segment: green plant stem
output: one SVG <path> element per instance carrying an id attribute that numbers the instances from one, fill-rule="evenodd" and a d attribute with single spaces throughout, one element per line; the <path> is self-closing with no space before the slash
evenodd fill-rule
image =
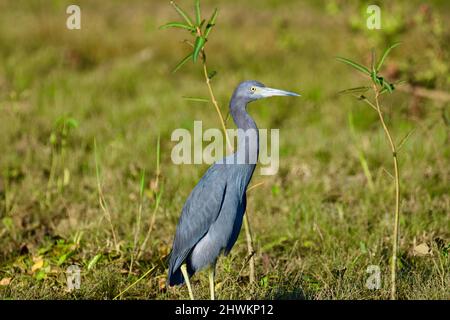
<path id="1" fill-rule="evenodd" d="M 139 252 L 138 245 L 139 235 L 141 227 L 142 214 L 143 200 L 142 193 L 140 196 L 139 202 L 137 219 L 135 229 L 133 248 L 131 256 L 131 260 L 129 268 L 129 274 L 131 274 L 135 258 Z"/>
<path id="2" fill-rule="evenodd" d="M 46 203 L 44 203 L 48 206 L 50 205 L 51 193 L 55 172 L 56 160 L 55 151 L 52 146 L 51 155 L 51 164 L 49 176 L 47 183 L 46 194 Z"/>
<path id="3" fill-rule="evenodd" d="M 389 142 L 391 149 L 393 157 L 394 167 L 395 189 L 395 214 L 394 221 L 393 238 L 392 249 L 391 272 L 391 291 L 390 296 L 391 300 L 396 300 L 396 275 L 397 253 L 398 248 L 399 226 L 400 202 L 400 190 L 399 171 L 397 154 L 396 147 L 389 130 L 385 123 L 383 115 L 380 107 L 379 100 L 379 92 L 375 85 L 374 87 L 375 93 L 375 102 L 377 111 L 382 125 Z"/>
<path id="4" fill-rule="evenodd" d="M 156 214 L 159 207 L 162 191 L 160 191 L 156 196 L 155 204 L 152 215 L 150 221 L 148 230 L 144 240 L 137 255 L 137 259 L 139 259 L 141 255 L 145 248 L 146 244 L 148 241 L 150 237 L 152 231 L 154 227 L 156 219 Z"/>
<path id="5" fill-rule="evenodd" d="M 155 203 L 152 215 L 150 220 L 149 227 L 143 242 L 142 242 L 141 246 L 138 250 L 137 257 L 136 259 L 139 259 L 150 237 L 152 231 L 155 224 L 156 218 L 156 214 L 159 207 L 160 202 L 163 190 L 158 190 L 159 178 L 161 174 L 160 163 L 160 135 L 158 134 L 156 153 L 156 163 L 155 182 L 154 187 L 155 185 Z"/>
<path id="6" fill-rule="evenodd" d="M 244 216 L 244 227 L 246 238 L 248 254 L 249 254 L 249 278 L 251 284 L 255 281 L 255 266 L 254 255 L 253 240 L 251 232 L 248 216 L 247 212 Z"/>
<path id="7" fill-rule="evenodd" d="M 155 266 L 150 269 L 143 275 L 133 283 L 124 290 L 114 297 L 113 300 L 115 300 L 121 296 L 131 288 L 139 282 L 144 278 L 157 267 Z"/>
<path id="8" fill-rule="evenodd" d="M 216 110 L 220 119 L 221 124 L 225 135 L 225 140 L 226 140 L 229 151 L 232 152 L 233 148 L 230 141 L 228 136 L 227 133 L 224 120 L 217 102 L 217 100 L 216 100 L 211 86 L 206 64 L 206 59 L 203 59 L 203 68 L 205 79 L 211 99 L 212 102 L 215 107 Z"/>

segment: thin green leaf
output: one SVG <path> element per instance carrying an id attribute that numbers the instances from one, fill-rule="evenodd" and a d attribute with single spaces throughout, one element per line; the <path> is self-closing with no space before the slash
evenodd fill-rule
<path id="1" fill-rule="evenodd" d="M 67 125 L 71 128 L 77 128 L 79 125 L 78 121 L 72 118 L 68 118 L 70 119 L 67 119 Z"/>
<path id="2" fill-rule="evenodd" d="M 408 82 L 404 80 L 400 80 L 396 82 L 392 85 L 394 85 L 397 86 L 406 84 Z"/>
<path id="3" fill-rule="evenodd" d="M 390 86 L 392 91 L 391 92 L 395 90 L 397 86 L 403 85 L 408 82 L 404 81 L 406 80 L 400 80 L 398 81 L 394 82 L 396 83 L 390 84 Z M 380 92 L 380 94 L 382 94 L 388 91 L 388 90 L 385 86 Z"/>
<path id="4" fill-rule="evenodd" d="M 100 254 L 95 255 L 89 262 L 87 268 L 89 270 L 91 270 L 96 264 L 102 256 L 102 254 L 98 253 Z"/>
<path id="5" fill-rule="evenodd" d="M 184 18 L 184 19 L 188 24 L 189 26 L 194 27 L 194 26 L 191 19 L 189 17 L 174 1 L 170 1 L 171 4 L 180 15 L 180 16 Z"/>
<path id="6" fill-rule="evenodd" d="M 370 89 L 370 87 L 364 86 L 360 86 L 362 87 L 357 87 L 344 90 L 338 92 L 338 94 L 350 94 L 363 93 Z"/>
<path id="7" fill-rule="evenodd" d="M 169 22 L 159 27 L 159 29 L 165 29 L 173 27 L 176 28 L 180 28 L 185 29 L 191 31 L 195 31 L 195 28 L 185 24 L 178 22 Z"/>
<path id="8" fill-rule="evenodd" d="M 160 134 L 158 133 L 156 153 L 157 158 L 156 161 L 156 176 L 159 176 L 160 172 Z"/>
<path id="9" fill-rule="evenodd" d="M 205 29 L 205 38 L 207 38 L 209 34 L 212 29 L 212 28 L 215 24 L 216 19 L 218 14 L 218 9 L 216 8 L 213 13 L 208 22 Z"/>
<path id="10" fill-rule="evenodd" d="M 362 150 L 359 150 L 358 155 L 360 163 L 363 169 L 364 174 L 367 180 L 368 184 L 370 190 L 374 190 L 374 187 L 373 178 L 366 159 Z"/>
<path id="11" fill-rule="evenodd" d="M 200 26 L 201 22 L 201 17 L 200 4 L 200 0 L 196 0 L 195 4 L 196 20 L 197 26 Z"/>
<path id="12" fill-rule="evenodd" d="M 389 83 L 387 81 L 383 83 L 383 87 L 384 87 L 390 92 L 388 93 L 392 93 L 394 89 L 394 86 Z"/>
<path id="13" fill-rule="evenodd" d="M 384 82 L 385 84 L 384 78 L 382 77 L 377 76 L 376 79 L 376 83 L 381 86 L 384 87 Z"/>
<path id="14" fill-rule="evenodd" d="M 197 61 L 198 57 L 199 54 L 205 43 L 205 38 L 201 36 L 198 36 L 196 39 L 194 46 L 193 57 L 194 64 Z"/>
<path id="15" fill-rule="evenodd" d="M 382 169 L 393 181 L 395 179 L 392 173 L 390 173 L 387 169 L 386 170 L 383 166 Z"/>
<path id="16" fill-rule="evenodd" d="M 68 256 L 69 256 L 70 253 L 66 253 L 62 255 L 61 255 L 58 260 L 57 265 L 60 266 L 66 261 Z"/>
<path id="17" fill-rule="evenodd" d="M 144 192 L 145 186 L 145 169 L 142 169 L 140 184 L 140 194 L 141 200 Z"/>
<path id="18" fill-rule="evenodd" d="M 100 184 L 100 174 L 99 163 L 99 159 L 97 151 L 97 147 L 96 140 L 94 137 L 94 152 L 95 162 L 96 176 L 98 184 L 99 186 Z"/>
<path id="19" fill-rule="evenodd" d="M 374 74 L 376 74 L 375 66 L 375 62 L 376 58 L 375 51 L 373 48 L 371 51 L 371 72 Z"/>
<path id="20" fill-rule="evenodd" d="M 226 124 L 230 116 L 230 112 L 228 110 L 227 115 L 225 119 L 225 124 Z"/>
<path id="21" fill-rule="evenodd" d="M 377 76 L 376 72 L 371 72 L 371 75 L 370 76 L 373 82 L 376 84 L 378 83 Z"/>
<path id="22" fill-rule="evenodd" d="M 393 84 L 391 84 L 386 81 L 383 83 L 383 87 L 381 91 L 380 90 L 380 94 L 382 94 L 386 92 L 392 93 L 395 89 L 395 85 Z"/>
<path id="23" fill-rule="evenodd" d="M 191 53 L 189 54 L 178 63 L 173 70 L 172 73 L 174 73 L 178 71 L 193 55 L 193 53 Z"/>
<path id="24" fill-rule="evenodd" d="M 182 41 L 184 42 L 182 43 L 185 43 L 189 45 L 189 46 L 193 48 L 194 46 L 194 44 L 186 39 Z"/>
<path id="25" fill-rule="evenodd" d="M 384 62 L 384 61 L 391 50 L 401 44 L 400 42 L 399 42 L 392 45 L 388 48 L 385 51 L 377 66 L 376 71 L 379 72 Z"/>
<path id="26" fill-rule="evenodd" d="M 137 283 L 141 281 L 144 278 L 157 267 L 155 266 L 152 267 L 152 268 L 148 270 L 145 274 L 138 279 L 124 290 L 117 295 L 112 299 L 115 300 L 121 296 Z"/>
<path id="27" fill-rule="evenodd" d="M 405 137 L 403 138 L 402 139 L 398 145 L 397 150 L 398 151 L 400 151 L 403 146 L 412 134 L 415 132 L 416 128 L 413 128 L 413 129 L 409 131 Z"/>
<path id="28" fill-rule="evenodd" d="M 284 242 L 289 239 L 289 238 L 285 236 L 281 236 L 280 238 L 276 239 L 273 241 L 264 245 L 261 250 L 262 252 L 267 251 L 278 245 L 280 245 Z"/>
<path id="29" fill-rule="evenodd" d="M 202 98 L 192 97 L 184 97 L 182 98 L 189 101 L 202 102 L 209 103 L 210 101 L 210 100 Z"/>
<path id="30" fill-rule="evenodd" d="M 359 71 L 364 73 L 370 76 L 371 74 L 371 72 L 366 67 L 362 65 L 352 61 L 346 58 L 340 57 L 336 57 L 337 60 L 341 62 L 345 63 L 351 66 Z"/>

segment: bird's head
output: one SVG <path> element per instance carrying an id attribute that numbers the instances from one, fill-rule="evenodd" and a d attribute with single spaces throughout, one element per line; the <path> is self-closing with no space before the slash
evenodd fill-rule
<path id="1" fill-rule="evenodd" d="M 299 94 L 292 92 L 267 87 L 263 84 L 258 81 L 251 80 L 245 81 L 240 83 L 234 91 L 233 98 L 237 99 L 244 100 L 246 103 L 265 98 L 275 96 L 300 96 Z"/>

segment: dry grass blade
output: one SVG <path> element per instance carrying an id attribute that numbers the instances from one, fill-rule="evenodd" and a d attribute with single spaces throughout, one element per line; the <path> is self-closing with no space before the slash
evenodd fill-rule
<path id="1" fill-rule="evenodd" d="M 145 237 L 141 245 L 137 255 L 137 260 L 141 255 L 141 254 L 145 249 L 145 247 L 149 239 L 150 239 L 151 233 L 154 227 L 156 219 L 156 214 L 159 208 L 160 203 L 163 192 L 163 188 L 159 188 L 159 178 L 161 174 L 160 163 L 160 155 L 161 157 L 160 148 L 160 136 L 158 135 L 156 151 L 156 166 L 155 179 L 154 188 L 156 192 L 156 197 L 153 211 L 149 222 L 149 226 Z"/>
<path id="2" fill-rule="evenodd" d="M 139 240 L 139 236 L 141 228 L 142 212 L 145 183 L 145 171 L 143 168 L 141 175 L 139 194 L 139 203 L 138 208 L 137 219 L 134 234 L 133 250 L 131 256 L 131 260 L 129 269 L 129 273 L 131 274 L 135 258 L 139 252 L 138 244 Z"/>
<path id="3" fill-rule="evenodd" d="M 95 166 L 96 170 L 97 188 L 98 192 L 99 204 L 110 226 L 111 231 L 115 248 L 116 252 L 118 249 L 118 243 L 115 231 L 112 223 L 111 214 L 106 201 L 104 197 L 100 180 L 100 175 L 99 162 L 97 148 L 96 140 L 94 138 L 94 146 Z"/>
<path id="4" fill-rule="evenodd" d="M 397 148 L 399 152 L 401 150 L 403 146 L 414 132 L 415 132 L 416 128 L 414 128 L 408 132 L 405 137 L 404 136 L 398 144 L 398 148 Z"/>

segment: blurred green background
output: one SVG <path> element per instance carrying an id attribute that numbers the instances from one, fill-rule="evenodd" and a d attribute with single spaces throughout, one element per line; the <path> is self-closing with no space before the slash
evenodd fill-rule
<path id="1" fill-rule="evenodd" d="M 450 53 L 450 1 L 350 1 L 216 1 L 202 1 L 205 17 L 219 7 L 217 23 L 206 46 L 209 68 L 218 72 L 211 82 L 224 115 L 233 89 L 242 80 L 255 79 L 269 86 L 300 92 L 300 99 L 270 99 L 250 105 L 249 110 L 260 128 L 280 128 L 280 170 L 276 176 L 254 176 L 253 184 L 264 181 L 264 185 L 249 192 L 248 211 L 256 246 L 256 283 L 249 283 L 245 238 L 242 234 L 229 257 L 220 260 L 217 277 L 218 298 L 241 299 L 272 298 L 339 299 L 384 299 L 389 297 L 389 263 L 394 200 L 391 156 L 375 112 L 355 98 L 336 94 L 341 90 L 366 84 L 366 79 L 334 59 L 338 54 L 368 65 L 372 47 L 380 54 L 389 45 L 399 40 L 403 43 L 390 54 L 382 74 L 391 81 L 403 80 L 407 82 L 382 100 L 387 121 L 397 142 L 414 130 L 399 154 L 402 184 L 398 292 L 401 299 L 449 299 L 450 189 L 449 185 L 450 133 L 449 123 Z M 188 63 L 174 75 L 170 70 L 189 52 L 181 30 L 158 30 L 159 25 L 179 19 L 168 1 L 76 1 L 81 9 L 81 30 L 66 29 L 66 9 L 73 1 L 48 1 L 2 0 L 0 8 L 0 298 L 7 299 L 113 299 L 148 270 L 154 270 L 118 298 L 127 299 L 168 299 L 187 298 L 186 288 L 167 288 L 165 262 L 183 203 L 208 166 L 172 164 L 170 134 L 177 128 L 193 129 L 193 120 L 202 120 L 204 128 L 220 126 L 212 104 L 183 100 L 183 96 L 209 97 L 199 64 Z M 74 263 L 82 269 L 81 289 L 67 291 L 65 269 Z M 382 30 L 368 30 L 366 24 L 368 4 L 381 6 Z M 380 266 L 383 286 L 378 290 L 366 289 L 368 265 Z M 203 273 L 193 278 L 195 297 L 208 298 L 208 281 Z M 111 217 L 110 222 L 100 206 L 96 173 L 94 139 L 96 144 L 103 197 Z M 137 242 L 140 246 L 148 233 L 149 239 L 130 269 Z M 193 1 L 179 0 L 179 4 L 193 13 Z M 141 171 L 145 170 L 145 191 L 140 197 Z M 157 144 L 160 136 L 160 169 L 157 173 Z M 142 222 L 137 222 L 142 202 Z M 235 126 L 229 118 L 227 127 Z"/>

